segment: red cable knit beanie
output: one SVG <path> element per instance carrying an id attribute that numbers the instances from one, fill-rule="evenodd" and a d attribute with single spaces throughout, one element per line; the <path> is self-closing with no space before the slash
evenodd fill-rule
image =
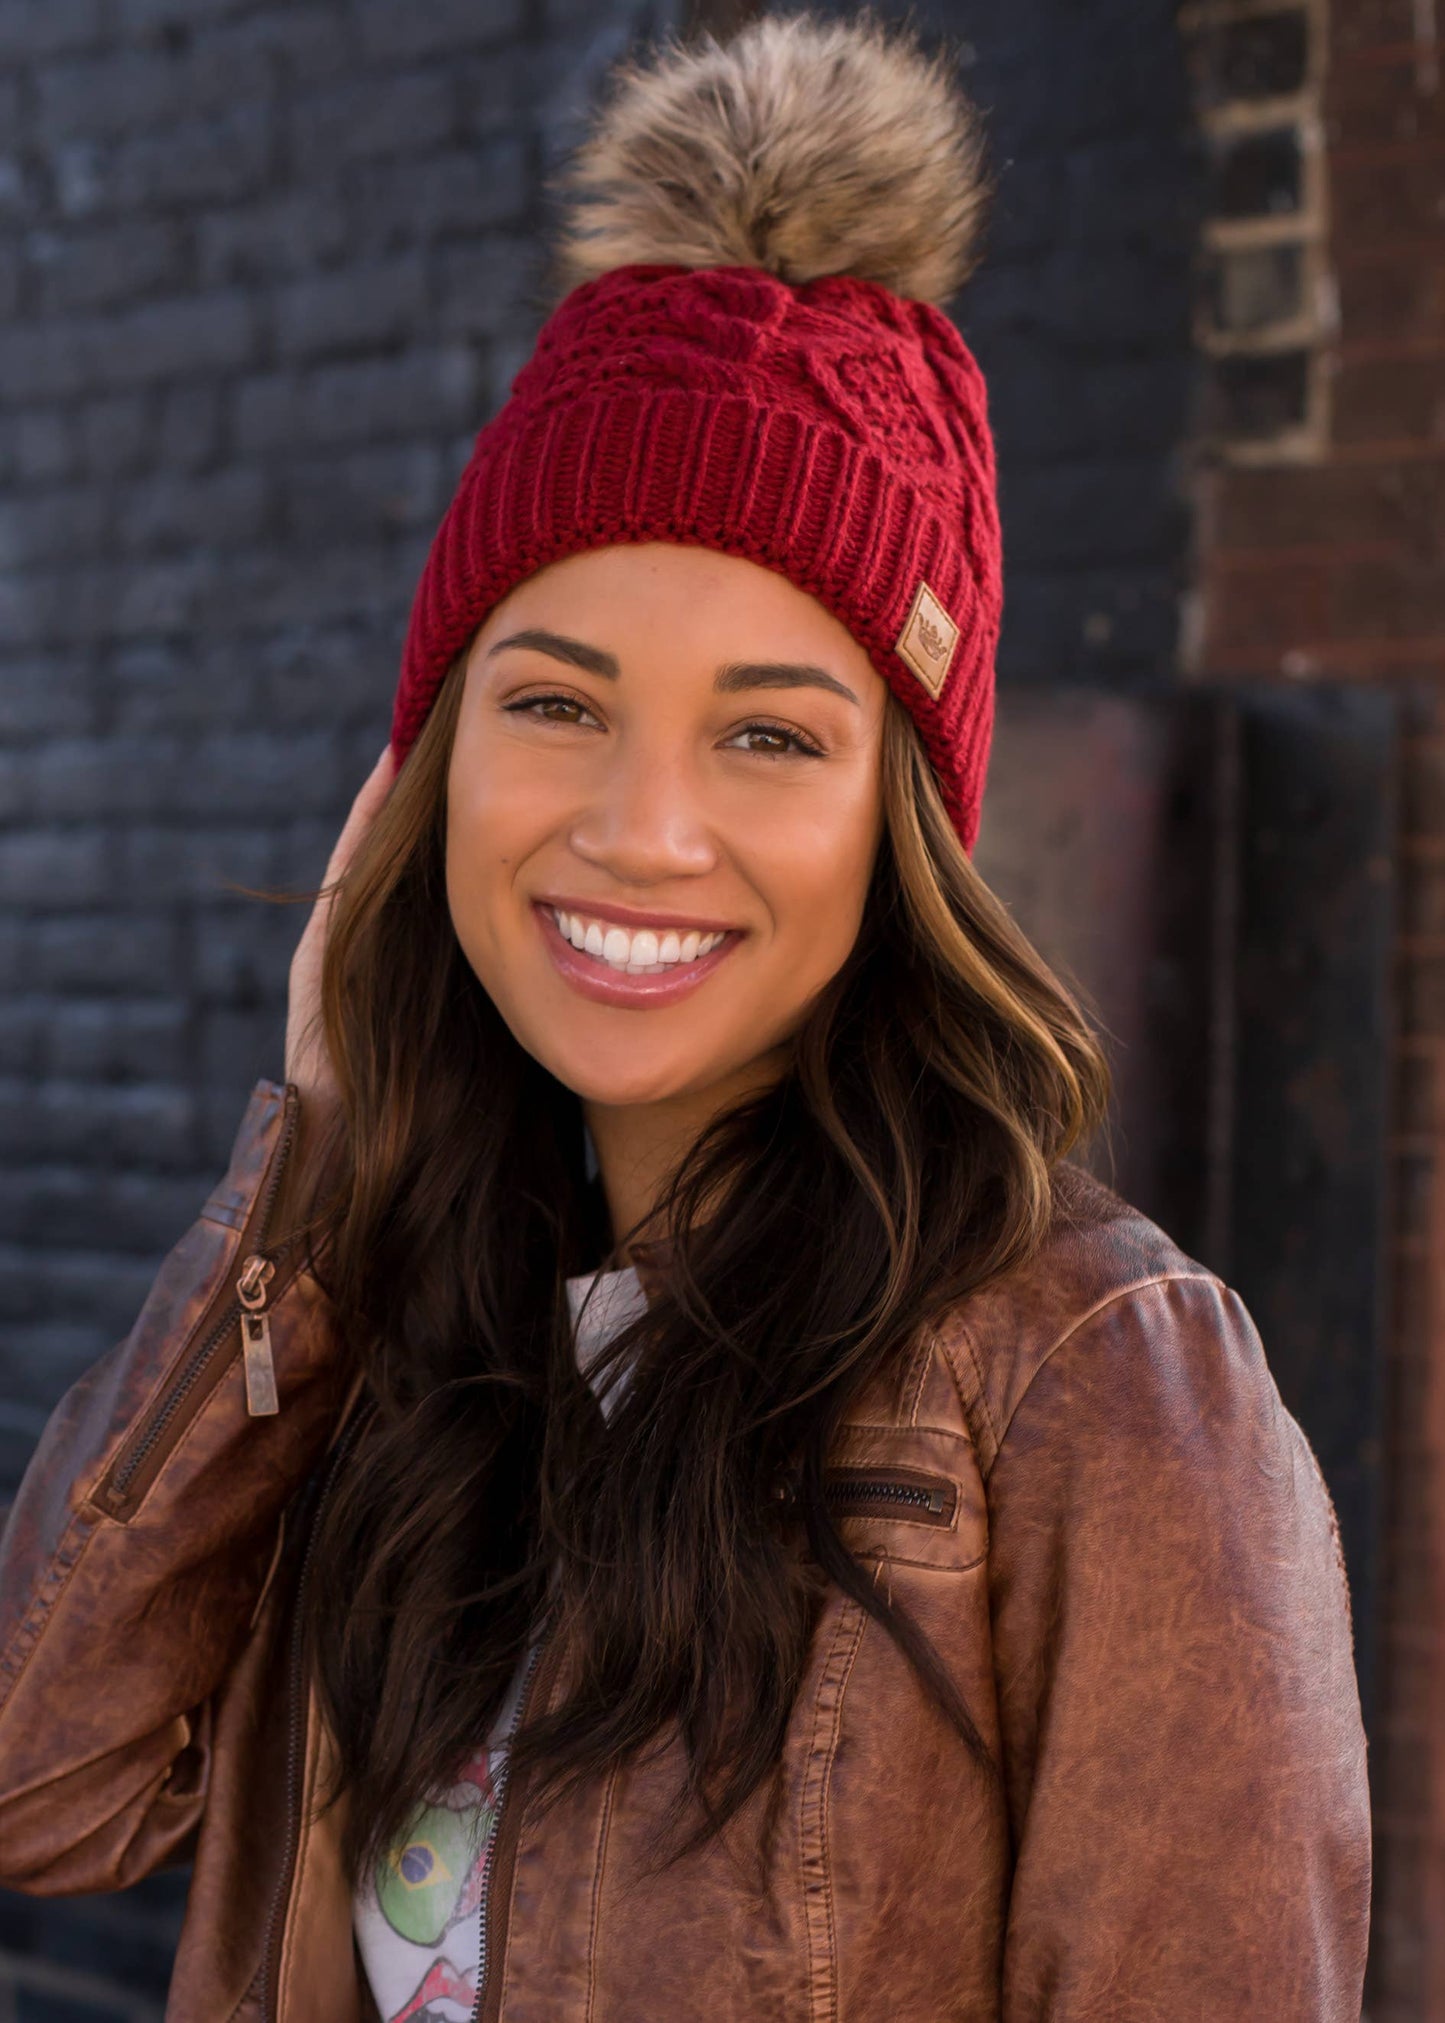
<path id="1" fill-rule="evenodd" d="M 558 258 L 567 292 L 498 413 L 483 428 L 432 545 L 414 600 L 391 728 L 398 762 L 413 743 L 449 666 L 502 596 L 549 561 L 624 540 L 704 544 L 780 571 L 833 612 L 859 641 L 919 727 L 965 850 L 975 843 L 992 725 L 995 650 L 1002 607 L 1000 528 L 983 376 L 955 327 L 939 308 L 971 270 L 986 197 L 977 120 L 943 57 L 924 58 L 910 34 L 867 18 L 825 25 L 808 16 L 762 18 L 722 47 L 711 38 L 614 73 L 614 97 L 567 175 L 578 201 Z"/>

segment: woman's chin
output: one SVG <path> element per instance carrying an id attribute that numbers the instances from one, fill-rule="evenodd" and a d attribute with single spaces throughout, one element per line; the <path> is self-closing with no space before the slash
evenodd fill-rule
<path id="1" fill-rule="evenodd" d="M 610 1108 L 631 1108 L 661 1103 L 698 1093 L 720 1078 L 715 1066 L 701 1061 L 673 1062 L 659 1061 L 655 1052 L 639 1049 L 634 1057 L 601 1060 L 595 1055 L 560 1053 L 543 1061 L 552 1074 L 583 1101 Z"/>

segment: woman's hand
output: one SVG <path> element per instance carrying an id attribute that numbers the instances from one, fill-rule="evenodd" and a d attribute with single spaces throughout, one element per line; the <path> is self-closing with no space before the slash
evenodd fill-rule
<path id="1" fill-rule="evenodd" d="M 304 1110 L 330 1104 L 336 1095 L 333 1071 L 326 1050 L 321 1018 L 321 974 L 334 892 L 356 850 L 386 798 L 396 773 L 389 740 L 356 796 L 328 862 L 321 889 L 291 962 L 285 1049 L 285 1079 L 298 1085 Z"/>

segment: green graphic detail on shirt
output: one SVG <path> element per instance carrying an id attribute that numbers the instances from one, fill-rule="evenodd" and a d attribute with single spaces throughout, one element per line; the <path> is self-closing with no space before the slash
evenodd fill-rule
<path id="1" fill-rule="evenodd" d="M 389 1924 L 403 1938 L 420 1945 L 436 1945 L 451 1924 L 471 1865 L 490 1828 L 491 1807 L 485 1805 L 463 1813 L 441 1806 L 428 1807 L 417 1815 L 407 1837 L 378 1867 L 376 1882 L 378 1903 Z"/>

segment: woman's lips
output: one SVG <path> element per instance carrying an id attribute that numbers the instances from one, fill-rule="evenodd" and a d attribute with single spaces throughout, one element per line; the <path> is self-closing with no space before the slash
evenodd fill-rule
<path id="1" fill-rule="evenodd" d="M 631 1008 L 660 1008 L 692 993 L 725 960 L 742 937 L 738 930 L 726 930 L 718 946 L 690 961 L 678 961 L 654 972 L 629 972 L 575 947 L 562 933 L 552 907 L 542 902 L 532 903 L 548 953 L 564 979 L 582 994 L 602 1003 Z"/>

